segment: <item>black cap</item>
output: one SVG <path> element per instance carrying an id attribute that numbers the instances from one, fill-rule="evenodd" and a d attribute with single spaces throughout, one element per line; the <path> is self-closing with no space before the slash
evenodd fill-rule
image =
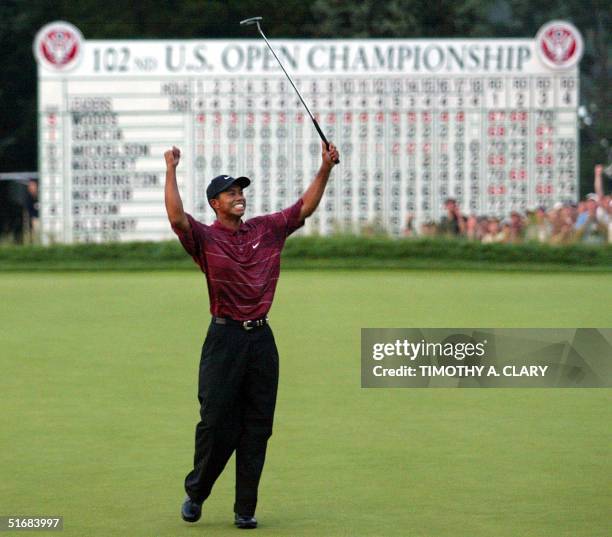
<path id="1" fill-rule="evenodd" d="M 235 184 L 243 188 L 245 188 L 250 185 L 250 179 L 244 176 L 236 178 L 228 175 L 220 175 L 213 179 L 208 186 L 206 192 L 208 200 L 215 198 L 220 193 L 226 190 Z"/>

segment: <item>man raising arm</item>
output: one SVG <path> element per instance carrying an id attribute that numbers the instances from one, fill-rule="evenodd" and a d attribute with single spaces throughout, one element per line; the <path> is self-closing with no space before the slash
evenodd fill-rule
<path id="1" fill-rule="evenodd" d="M 232 454 L 236 453 L 236 479 L 234 521 L 239 528 L 253 528 L 258 525 L 254 515 L 257 506 L 259 481 L 264 465 L 267 443 L 272 431 L 278 381 L 278 353 L 268 318 L 280 272 L 280 254 L 289 235 L 298 229 L 319 205 L 335 161 L 339 160 L 338 150 L 331 143 L 329 149 L 323 144 L 321 166 L 313 181 L 301 197 L 294 204 L 279 212 L 242 221 L 248 206 L 244 191 L 251 183 L 250 178 L 219 175 L 212 180 L 206 190 L 207 199 L 217 218 L 212 225 L 205 225 L 184 212 L 176 182 L 176 169 L 181 152 L 175 147 L 165 153 L 167 169 L 165 191 L 165 202 L 169 220 L 184 247 L 205 274 L 212 317 L 201 352 L 198 391 L 201 418 L 195 430 L 195 451 L 193 467 L 185 479 L 186 498 L 181 508 L 182 520 L 192 523 L 200 519 L 203 502 L 211 495 L 212 488 Z"/>
<path id="2" fill-rule="evenodd" d="M 331 143 L 328 151 L 325 144 L 322 141 L 322 162 L 319 170 L 313 181 L 302 196 L 303 204 L 300 211 L 300 220 L 302 221 L 309 216 L 315 211 L 319 204 L 325 189 L 332 169 L 339 157 L 338 149 Z"/>
<path id="3" fill-rule="evenodd" d="M 167 214 L 172 227 L 184 232 L 189 231 L 190 225 L 184 210 L 177 184 L 176 175 L 176 169 L 180 160 L 180 151 L 177 147 L 173 146 L 171 150 L 166 151 L 164 154 L 166 165 L 165 196 L 165 205 Z"/>

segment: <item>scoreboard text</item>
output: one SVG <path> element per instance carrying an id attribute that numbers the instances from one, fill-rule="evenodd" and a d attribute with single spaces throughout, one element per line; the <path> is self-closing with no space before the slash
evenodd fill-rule
<path id="1" fill-rule="evenodd" d="M 253 180 L 247 192 L 249 216 L 281 210 L 300 197 L 320 166 L 321 143 L 304 108 L 263 42 L 256 40 L 128 41 L 84 41 L 77 29 L 66 23 L 52 23 L 41 30 L 34 45 L 39 64 L 39 139 L 42 232 L 45 242 L 159 240 L 172 237 L 163 206 L 164 151 L 175 144 L 183 150 L 178 179 L 186 210 L 207 224 L 215 217 L 206 200 L 205 189 L 211 178 L 219 174 L 246 175 Z M 465 213 L 501 216 L 533 206 L 577 199 L 577 145 L 578 61 L 546 65 L 536 40 L 280 40 L 271 42 L 328 137 L 338 145 L 341 156 L 320 207 L 306 225 L 305 233 L 357 232 L 371 225 L 400 236 L 410 215 L 419 224 L 440 218 L 445 197 L 455 197 Z M 550 45 L 552 62 L 561 53 Z"/>

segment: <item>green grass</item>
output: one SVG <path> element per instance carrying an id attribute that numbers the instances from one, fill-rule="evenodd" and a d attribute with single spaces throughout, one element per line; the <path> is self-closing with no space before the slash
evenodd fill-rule
<path id="1" fill-rule="evenodd" d="M 612 398 L 610 389 L 360 389 L 360 327 L 603 327 L 612 325 L 610 275 L 412 271 L 391 271 L 293 271 L 283 273 L 271 317 L 281 356 L 281 382 L 275 425 L 260 490 L 258 535 L 280 536 L 549 537 L 605 537 L 609 536 Z M 191 272 L 151 273 L 7 273 L 0 275 L 0 446 L 0 515 L 64 515 L 66 537 L 178 537 L 237 535 L 231 524 L 234 474 L 232 460 L 205 506 L 203 521 L 190 527 L 179 519 L 183 477 L 191 465 L 194 427 L 197 419 L 196 381 L 199 352 L 209 315 L 204 281 L 194 268 Z"/>

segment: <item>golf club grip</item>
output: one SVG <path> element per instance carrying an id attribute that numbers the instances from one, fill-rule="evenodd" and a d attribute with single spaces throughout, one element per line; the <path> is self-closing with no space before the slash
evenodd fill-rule
<path id="1" fill-rule="evenodd" d="M 314 118 L 313 116 L 312 120 L 315 127 L 321 139 L 325 144 L 328 151 L 329 151 L 329 143 L 321 129 L 318 123 Z M 338 164 L 339 163 L 339 159 L 335 159 L 333 163 Z"/>

